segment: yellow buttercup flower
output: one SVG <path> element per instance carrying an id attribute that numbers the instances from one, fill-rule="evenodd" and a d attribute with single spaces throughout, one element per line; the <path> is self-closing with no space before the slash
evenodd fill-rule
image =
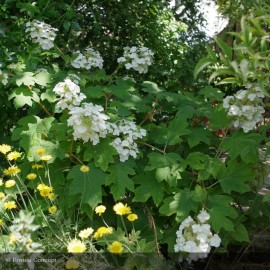
<path id="1" fill-rule="evenodd" d="M 11 151 L 11 146 L 6 144 L 2 144 L 1 146 L 0 144 L 0 152 L 4 154 L 5 154 Z"/>
<path id="2" fill-rule="evenodd" d="M 105 212 L 106 208 L 104 205 L 100 205 L 96 207 L 95 209 L 96 215 L 97 213 L 100 217 L 101 215 L 102 214 Z"/>
<path id="3" fill-rule="evenodd" d="M 48 196 L 48 198 L 52 201 L 56 199 L 57 195 L 53 194 L 55 193 L 50 193 Z"/>
<path id="4" fill-rule="evenodd" d="M 37 149 L 37 153 L 40 157 L 41 156 L 45 155 L 46 151 L 44 148 L 41 147 Z"/>
<path id="5" fill-rule="evenodd" d="M 68 244 L 67 248 L 68 250 L 68 252 L 73 253 L 82 253 L 86 251 L 86 245 L 82 242 L 80 240 L 74 239 Z"/>
<path id="6" fill-rule="evenodd" d="M 57 210 L 57 207 L 55 206 L 51 206 L 48 210 L 50 214 L 54 214 Z"/>
<path id="7" fill-rule="evenodd" d="M 40 164 L 33 164 L 32 167 L 32 169 L 39 169 L 44 168 L 44 166 Z"/>
<path id="8" fill-rule="evenodd" d="M 109 245 L 107 249 L 108 249 L 109 252 L 115 254 L 121 254 L 123 251 L 123 246 L 119 241 L 115 241 L 110 245 Z"/>
<path id="9" fill-rule="evenodd" d="M 138 220 L 138 216 L 137 215 L 132 213 L 133 214 L 129 214 L 127 217 L 128 220 L 132 222 L 136 220 L 137 218 Z"/>
<path id="10" fill-rule="evenodd" d="M 8 188 L 12 187 L 16 184 L 15 180 L 7 180 L 5 183 L 5 187 Z"/>
<path id="11" fill-rule="evenodd" d="M 9 167 L 9 168 L 4 170 L 4 174 L 9 175 L 15 175 L 20 172 L 22 171 L 16 166 L 11 166 L 13 167 Z"/>
<path id="12" fill-rule="evenodd" d="M 37 174 L 33 173 L 29 173 L 31 174 L 27 174 L 26 178 L 29 180 L 33 180 L 37 178 Z"/>
<path id="13" fill-rule="evenodd" d="M 21 157 L 22 154 L 16 151 L 12 151 L 14 152 L 10 152 L 7 156 L 7 158 L 9 161 L 16 160 Z"/>
<path id="14" fill-rule="evenodd" d="M 106 227 L 102 226 L 104 227 L 99 227 L 95 233 L 94 235 L 94 239 L 95 237 L 96 239 L 107 235 L 112 234 L 113 230 L 113 228 L 111 227 Z"/>
<path id="15" fill-rule="evenodd" d="M 16 202 L 14 201 L 8 201 L 3 204 L 4 208 L 9 210 L 17 208 Z"/>
<path id="16" fill-rule="evenodd" d="M 3 226 L 4 222 L 1 218 L 0 221 L 0 226 Z"/>
<path id="17" fill-rule="evenodd" d="M 77 262 L 74 258 L 70 258 L 65 264 L 65 268 L 68 269 L 72 270 L 74 269 L 78 269 L 80 265 L 78 261 Z"/>
<path id="18" fill-rule="evenodd" d="M 5 198 L 5 194 L 2 192 L 0 192 L 0 200 L 4 199 Z"/>
<path id="19" fill-rule="evenodd" d="M 80 171 L 85 172 L 89 172 L 89 170 L 90 170 L 88 166 L 83 165 L 80 167 Z"/>
<path id="20" fill-rule="evenodd" d="M 42 157 L 41 155 L 41 160 L 46 161 L 48 161 L 52 159 L 52 156 L 50 155 L 43 155 Z"/>
<path id="21" fill-rule="evenodd" d="M 113 208 L 113 209 L 116 213 L 118 215 L 122 215 L 131 214 L 131 208 L 127 206 L 127 204 L 124 205 L 122 202 L 118 202 L 120 203 L 115 204 Z"/>
<path id="22" fill-rule="evenodd" d="M 40 191 L 40 195 L 43 197 L 49 197 L 53 190 L 53 188 L 42 183 L 43 184 L 39 184 L 37 187 L 38 190 Z"/>
<path id="23" fill-rule="evenodd" d="M 79 233 L 79 237 L 82 239 L 87 239 L 94 231 L 91 227 L 80 231 Z"/>

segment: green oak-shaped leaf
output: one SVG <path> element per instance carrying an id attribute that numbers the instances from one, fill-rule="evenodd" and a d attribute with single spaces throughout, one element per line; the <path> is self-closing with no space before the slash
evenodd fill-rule
<path id="1" fill-rule="evenodd" d="M 239 131 L 234 133 L 233 134 L 233 135 L 225 139 L 224 142 L 223 146 L 224 150 L 229 151 L 230 156 L 233 160 L 234 159 L 239 156 L 241 157 L 244 162 L 249 163 L 254 163 L 258 162 L 259 158 L 259 154 L 258 150 L 260 143 L 263 139 L 261 135 L 256 133 L 245 134 L 244 132 Z"/>
<path id="2" fill-rule="evenodd" d="M 198 203 L 194 202 L 193 197 L 192 199 L 193 193 L 193 192 L 188 189 L 183 189 L 185 190 L 180 190 L 173 196 L 168 197 L 164 200 L 164 204 L 160 207 L 159 212 L 164 215 L 169 216 L 173 214 L 176 214 L 177 218 L 183 219 L 184 218 L 188 216 L 191 211 L 192 211 L 196 212 L 198 207 Z"/>
<path id="3" fill-rule="evenodd" d="M 73 167 L 66 178 L 73 180 L 72 181 L 69 188 L 69 194 L 72 195 L 78 194 L 77 202 L 81 202 L 89 205 L 94 209 L 102 200 L 102 186 L 105 182 L 106 174 L 99 169 L 95 168 L 94 166 L 90 166 L 90 171 L 86 173 L 80 172 L 80 165 L 76 165 L 78 166 Z"/>
<path id="4" fill-rule="evenodd" d="M 233 231 L 234 229 L 234 224 L 232 220 L 232 219 L 236 219 L 238 215 L 237 212 L 231 204 L 232 200 L 232 198 L 228 196 L 222 195 L 214 195 L 209 197 L 207 205 L 207 209 L 209 209 L 210 218 L 210 222 L 213 228 L 217 233 L 219 232 L 221 228 L 223 228 L 227 231 Z"/>
<path id="5" fill-rule="evenodd" d="M 233 191 L 237 192 L 242 193 L 246 192 L 250 190 L 250 188 L 247 182 L 255 178 L 255 174 L 250 167 L 250 166 L 242 162 L 242 163 L 235 160 L 233 160 L 229 162 L 227 166 L 224 165 L 220 167 L 220 169 L 217 175 L 217 177 L 224 192 L 229 194 Z"/>
<path id="6" fill-rule="evenodd" d="M 134 192 L 135 194 L 133 201 L 138 202 L 146 202 L 151 196 L 153 200 L 156 205 L 159 205 L 163 198 L 164 194 L 163 188 L 163 184 L 157 182 L 155 175 L 151 172 L 148 172 L 142 175 L 139 175 L 135 177 L 134 178 L 135 183 L 139 185 L 140 186 L 136 187 Z"/>
<path id="7" fill-rule="evenodd" d="M 111 190 L 111 194 L 112 194 L 115 200 L 117 200 L 121 197 L 125 195 L 126 189 L 131 190 L 129 191 L 134 191 L 134 184 L 132 180 L 130 179 L 129 175 L 135 175 L 135 173 L 134 169 L 123 163 L 121 163 L 115 165 L 108 169 L 110 173 L 106 179 L 106 185 L 108 186 L 110 185 Z"/>

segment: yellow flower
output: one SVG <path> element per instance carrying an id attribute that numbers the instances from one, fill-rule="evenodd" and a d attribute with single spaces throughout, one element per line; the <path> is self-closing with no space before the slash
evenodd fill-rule
<path id="1" fill-rule="evenodd" d="M 88 166 L 83 165 L 80 167 L 80 171 L 85 172 L 89 172 L 89 170 L 90 170 Z"/>
<path id="2" fill-rule="evenodd" d="M 51 206 L 48 210 L 50 214 L 54 214 L 57 210 L 57 207 L 55 206 Z"/>
<path id="3" fill-rule="evenodd" d="M 40 191 L 40 195 L 43 197 L 49 197 L 53 190 L 53 188 L 42 183 L 43 184 L 39 184 L 37 187 L 38 190 Z"/>
<path id="4" fill-rule="evenodd" d="M 9 210 L 17 208 L 17 206 L 15 202 L 16 201 L 8 201 L 3 204 L 4 208 Z"/>
<path id="5" fill-rule="evenodd" d="M 13 180 L 7 180 L 5 183 L 5 187 L 8 188 L 12 187 L 17 183 Z"/>
<path id="6" fill-rule="evenodd" d="M 71 258 L 66 262 L 65 267 L 67 269 L 72 269 L 70 270 L 77 269 L 78 269 L 80 264 L 78 264 L 80 263 L 73 258 Z"/>
<path id="7" fill-rule="evenodd" d="M 27 174 L 26 178 L 29 180 L 33 180 L 37 178 L 37 175 L 34 173 L 29 173 L 31 174 Z"/>
<path id="8" fill-rule="evenodd" d="M 44 168 L 44 166 L 40 164 L 33 164 L 32 167 L 32 169 L 37 169 Z"/>
<path id="9" fill-rule="evenodd" d="M 50 193 L 48 196 L 48 198 L 52 201 L 56 199 L 57 195 L 53 194 L 55 193 Z"/>
<path id="10" fill-rule="evenodd" d="M 68 250 L 68 252 L 73 253 L 82 253 L 86 251 L 86 245 L 82 242 L 80 240 L 74 239 L 68 244 L 67 248 Z"/>
<path id="11" fill-rule="evenodd" d="M 52 156 L 50 155 L 43 155 L 42 157 L 41 155 L 41 160 L 46 161 L 48 161 L 52 159 Z"/>
<path id="12" fill-rule="evenodd" d="M 0 220 L 0 225 L 1 227 L 4 223 L 4 222 L 1 218 Z"/>
<path id="13" fill-rule="evenodd" d="M 123 248 L 122 244 L 118 241 L 114 241 L 111 245 L 107 246 L 109 247 L 107 248 L 110 253 L 119 254 L 121 254 L 123 252 Z"/>
<path id="14" fill-rule="evenodd" d="M 135 214 L 129 214 L 127 217 L 128 220 L 132 222 L 136 220 L 137 218 L 138 220 L 138 216 Z"/>
<path id="15" fill-rule="evenodd" d="M 95 237 L 96 239 L 107 235 L 112 234 L 113 230 L 113 228 L 111 227 L 99 227 L 95 233 L 94 235 L 94 239 Z"/>
<path id="16" fill-rule="evenodd" d="M 11 146 L 10 146 L 6 144 L 2 144 L 1 146 L 0 144 L 0 152 L 4 154 L 5 154 L 11 151 Z"/>
<path id="17" fill-rule="evenodd" d="M 7 159 L 11 161 L 14 160 L 16 160 L 21 157 L 22 154 L 16 151 L 12 151 L 14 152 L 10 152 L 7 156 Z"/>
<path id="18" fill-rule="evenodd" d="M 16 166 L 11 166 L 13 167 L 9 167 L 9 168 L 4 170 L 4 174 L 9 175 L 15 175 L 20 172 L 22 171 Z"/>
<path id="19" fill-rule="evenodd" d="M 43 156 L 46 152 L 47 151 L 43 148 L 41 147 L 37 149 L 37 153 L 39 156 Z"/>
<path id="20" fill-rule="evenodd" d="M 122 215 L 131 214 L 131 208 L 127 206 L 127 204 L 124 205 L 124 204 L 120 202 L 116 204 L 115 204 L 113 208 L 113 209 L 116 213 L 118 215 Z"/>
<path id="21" fill-rule="evenodd" d="M 4 199 L 5 198 L 5 194 L 2 192 L 0 192 L 0 200 Z"/>
<path id="22" fill-rule="evenodd" d="M 79 237 L 82 239 L 86 239 L 92 234 L 94 230 L 90 227 L 90 228 L 85 229 L 80 231 L 79 233 Z"/>
<path id="23" fill-rule="evenodd" d="M 97 213 L 100 217 L 101 215 L 101 214 L 105 212 L 106 208 L 104 205 L 100 205 L 96 207 L 95 209 L 96 215 Z"/>

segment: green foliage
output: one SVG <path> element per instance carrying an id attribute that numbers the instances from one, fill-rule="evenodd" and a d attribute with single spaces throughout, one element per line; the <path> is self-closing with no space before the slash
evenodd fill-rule
<path id="1" fill-rule="evenodd" d="M 108 1 L 68 1 L 54 2 L 39 0 L 35 1 L 6 1 L 1 6 L 0 43 L 1 71 L 8 75 L 8 82 L 4 84 L 0 73 L 1 120 L 4 124 L 0 131 L 2 143 L 8 143 L 22 153 L 18 160 L 10 160 L 7 153 L 0 151 L 4 156 L 1 169 L 4 184 L 0 186 L 0 191 L 7 195 L 3 200 L 11 199 L 19 203 L 19 207 L 29 209 L 36 217 L 41 229 L 36 237 L 43 240 L 46 251 L 67 251 L 66 243 L 71 239 L 79 239 L 78 232 L 91 225 L 95 231 L 103 225 L 114 227 L 112 235 L 84 239 L 90 252 L 104 251 L 115 241 L 121 241 L 125 252 L 141 252 L 156 253 L 164 244 L 166 251 L 173 252 L 177 230 L 181 222 L 189 216 L 194 217 L 204 208 L 210 213 L 209 225 L 221 236 L 223 249 L 230 243 L 250 241 L 251 229 L 261 228 L 257 218 L 261 210 L 262 225 L 269 222 L 269 194 L 264 197 L 257 194 L 259 184 L 261 160 L 259 149 L 269 142 L 268 133 L 269 124 L 261 123 L 260 129 L 245 133 L 236 128 L 231 128 L 231 121 L 222 105 L 225 92 L 216 86 L 202 85 L 192 80 L 192 71 L 196 77 L 207 67 L 213 69 L 209 80 L 217 85 L 228 83 L 241 87 L 248 82 L 258 82 L 267 93 L 269 81 L 269 56 L 268 31 L 269 21 L 264 17 L 249 17 L 242 20 L 242 29 L 240 33 L 233 33 L 237 40 L 232 48 L 221 38 L 216 39 L 218 51 L 208 48 L 208 56 L 200 60 L 194 69 L 194 64 L 203 52 L 196 40 L 196 27 L 191 25 L 190 41 L 181 39 L 189 32 L 184 23 L 167 6 L 167 1 Z M 120 161 L 118 150 L 112 144 L 120 135 L 122 147 L 124 140 L 130 140 L 126 134 L 117 134 L 118 130 L 101 135 L 97 143 L 74 137 L 73 128 L 70 124 L 70 108 L 61 111 L 56 105 L 60 98 L 52 89 L 72 74 L 79 77 L 80 90 L 86 97 L 84 102 L 102 106 L 109 122 L 117 124 L 124 120 L 132 121 L 140 128 L 146 130 L 146 136 L 135 140 L 138 153 L 124 162 Z M 147 46 L 155 52 L 154 63 L 147 74 L 138 74 L 117 64 L 117 58 L 122 55 L 124 46 Z M 34 19 L 43 20 L 59 30 L 52 48 L 44 51 L 25 34 L 25 24 Z M 84 49 L 86 45 L 98 49 L 104 59 L 104 69 L 78 70 L 71 65 L 73 51 Z M 130 222 L 125 215 L 115 216 L 113 206 L 121 201 L 139 218 Z M 22 171 L 16 174 L 16 188 L 12 189 L 5 186 L 6 181 L 12 177 L 4 170 L 10 166 L 17 166 Z M 138 257 L 137 265 L 151 269 L 157 265 L 156 258 L 144 260 Z M 42 184 L 50 185 L 57 198 L 44 197 L 39 189 Z M 8 225 L 13 217 L 4 207 L 1 200 L 0 211 Z M 0 251 L 10 230 L 4 225 Z M 134 257 L 120 261 L 128 267 L 134 267 Z M 93 120 L 83 119 L 79 124 L 89 120 L 86 127 L 94 131 Z M 96 207 L 102 203 L 107 211 L 99 214 Z M 197 5 L 186 5 L 185 12 L 189 13 Z M 49 207 L 57 205 L 57 212 L 49 214 Z M 29 173 L 36 173 L 37 179 L 29 179 Z M 55 245 L 50 243 L 55 234 L 57 238 Z M 34 163 L 43 167 L 36 170 Z M 40 154 L 40 148 L 44 148 L 45 154 Z M 11 214 L 18 215 L 15 208 Z"/>
<path id="2" fill-rule="evenodd" d="M 94 167 L 90 167 L 90 172 L 86 173 L 81 172 L 80 166 L 74 166 L 66 178 L 72 180 L 69 187 L 69 195 L 79 195 L 75 200 L 81 204 L 87 204 L 94 208 L 102 201 L 102 190 L 101 188 L 105 181 L 106 174 L 99 170 Z"/>

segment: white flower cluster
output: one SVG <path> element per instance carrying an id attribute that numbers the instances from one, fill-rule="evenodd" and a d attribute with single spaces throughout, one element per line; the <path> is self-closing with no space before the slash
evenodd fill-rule
<path id="1" fill-rule="evenodd" d="M 140 73 L 145 73 L 148 71 L 148 67 L 152 64 L 153 58 L 154 53 L 149 49 L 145 47 L 138 47 L 132 46 L 134 47 L 125 47 L 124 49 L 124 53 L 123 57 L 118 58 L 117 61 L 119 63 L 124 63 L 126 68 L 128 70 L 132 68 Z"/>
<path id="2" fill-rule="evenodd" d="M 39 43 L 42 49 L 47 50 L 51 49 L 54 45 L 54 40 L 56 36 L 56 32 L 59 30 L 50 26 L 50 25 L 43 22 L 36 20 L 34 20 L 31 22 L 26 23 L 26 32 L 29 32 L 31 37 L 34 43 Z"/>
<path id="3" fill-rule="evenodd" d="M 180 251 L 188 253 L 187 261 L 189 262 L 198 260 L 200 258 L 206 258 L 211 250 L 211 246 L 214 247 L 219 247 L 221 242 L 220 237 L 216 234 L 212 234 L 210 225 L 205 222 L 209 220 L 210 216 L 203 208 L 197 216 L 198 222 L 194 221 L 190 216 L 183 221 L 180 225 L 179 229 L 176 233 L 177 237 L 174 247 L 175 253 Z"/>
<path id="4" fill-rule="evenodd" d="M 88 70 L 89 70 L 93 67 L 97 67 L 101 69 L 103 66 L 103 60 L 99 52 L 95 51 L 91 48 L 86 48 L 82 54 L 80 51 L 76 51 L 74 54 L 78 56 L 71 62 L 71 65 L 75 68 L 82 68 Z"/>
<path id="5" fill-rule="evenodd" d="M 54 87 L 53 92 L 60 96 L 56 105 L 56 108 L 61 110 L 62 111 L 65 109 L 71 109 L 76 106 L 80 105 L 81 101 L 85 99 L 87 97 L 82 93 L 80 93 L 80 87 L 75 83 L 70 80 L 72 79 L 66 78 L 64 81 L 59 83 Z M 78 82 L 77 79 L 76 82 Z"/>
<path id="6" fill-rule="evenodd" d="M 127 160 L 128 160 L 129 156 L 136 158 L 139 152 L 137 144 L 135 142 L 136 139 L 146 136 L 146 130 L 137 127 L 135 123 L 131 121 L 123 120 L 120 121 L 116 123 L 111 123 L 109 126 L 109 132 L 113 134 L 114 135 L 118 136 L 111 144 L 117 151 L 120 157 L 120 161 L 123 162 Z"/>
<path id="7" fill-rule="evenodd" d="M 0 80 L 2 83 L 2 84 L 6 85 L 8 82 L 8 75 L 0 70 Z"/>
<path id="8" fill-rule="evenodd" d="M 265 111 L 263 107 L 262 107 L 264 95 L 261 90 L 259 86 L 248 84 L 246 86 L 247 90 L 240 90 L 232 96 L 227 96 L 223 101 L 223 107 L 228 110 L 228 115 L 233 119 L 233 123 L 234 127 L 238 127 L 242 128 L 245 133 L 251 130 L 256 128 L 256 124 L 263 120 L 263 114 Z"/>
<path id="9" fill-rule="evenodd" d="M 110 117 L 100 112 L 104 111 L 103 106 L 95 105 L 91 103 L 83 103 L 81 107 L 74 107 L 70 108 L 69 114 L 71 115 L 67 121 L 68 125 L 73 127 L 73 135 L 75 140 L 81 139 L 85 142 L 90 141 L 95 145 L 99 143 L 100 137 L 105 138 L 108 132 L 108 125 L 106 121 Z"/>

